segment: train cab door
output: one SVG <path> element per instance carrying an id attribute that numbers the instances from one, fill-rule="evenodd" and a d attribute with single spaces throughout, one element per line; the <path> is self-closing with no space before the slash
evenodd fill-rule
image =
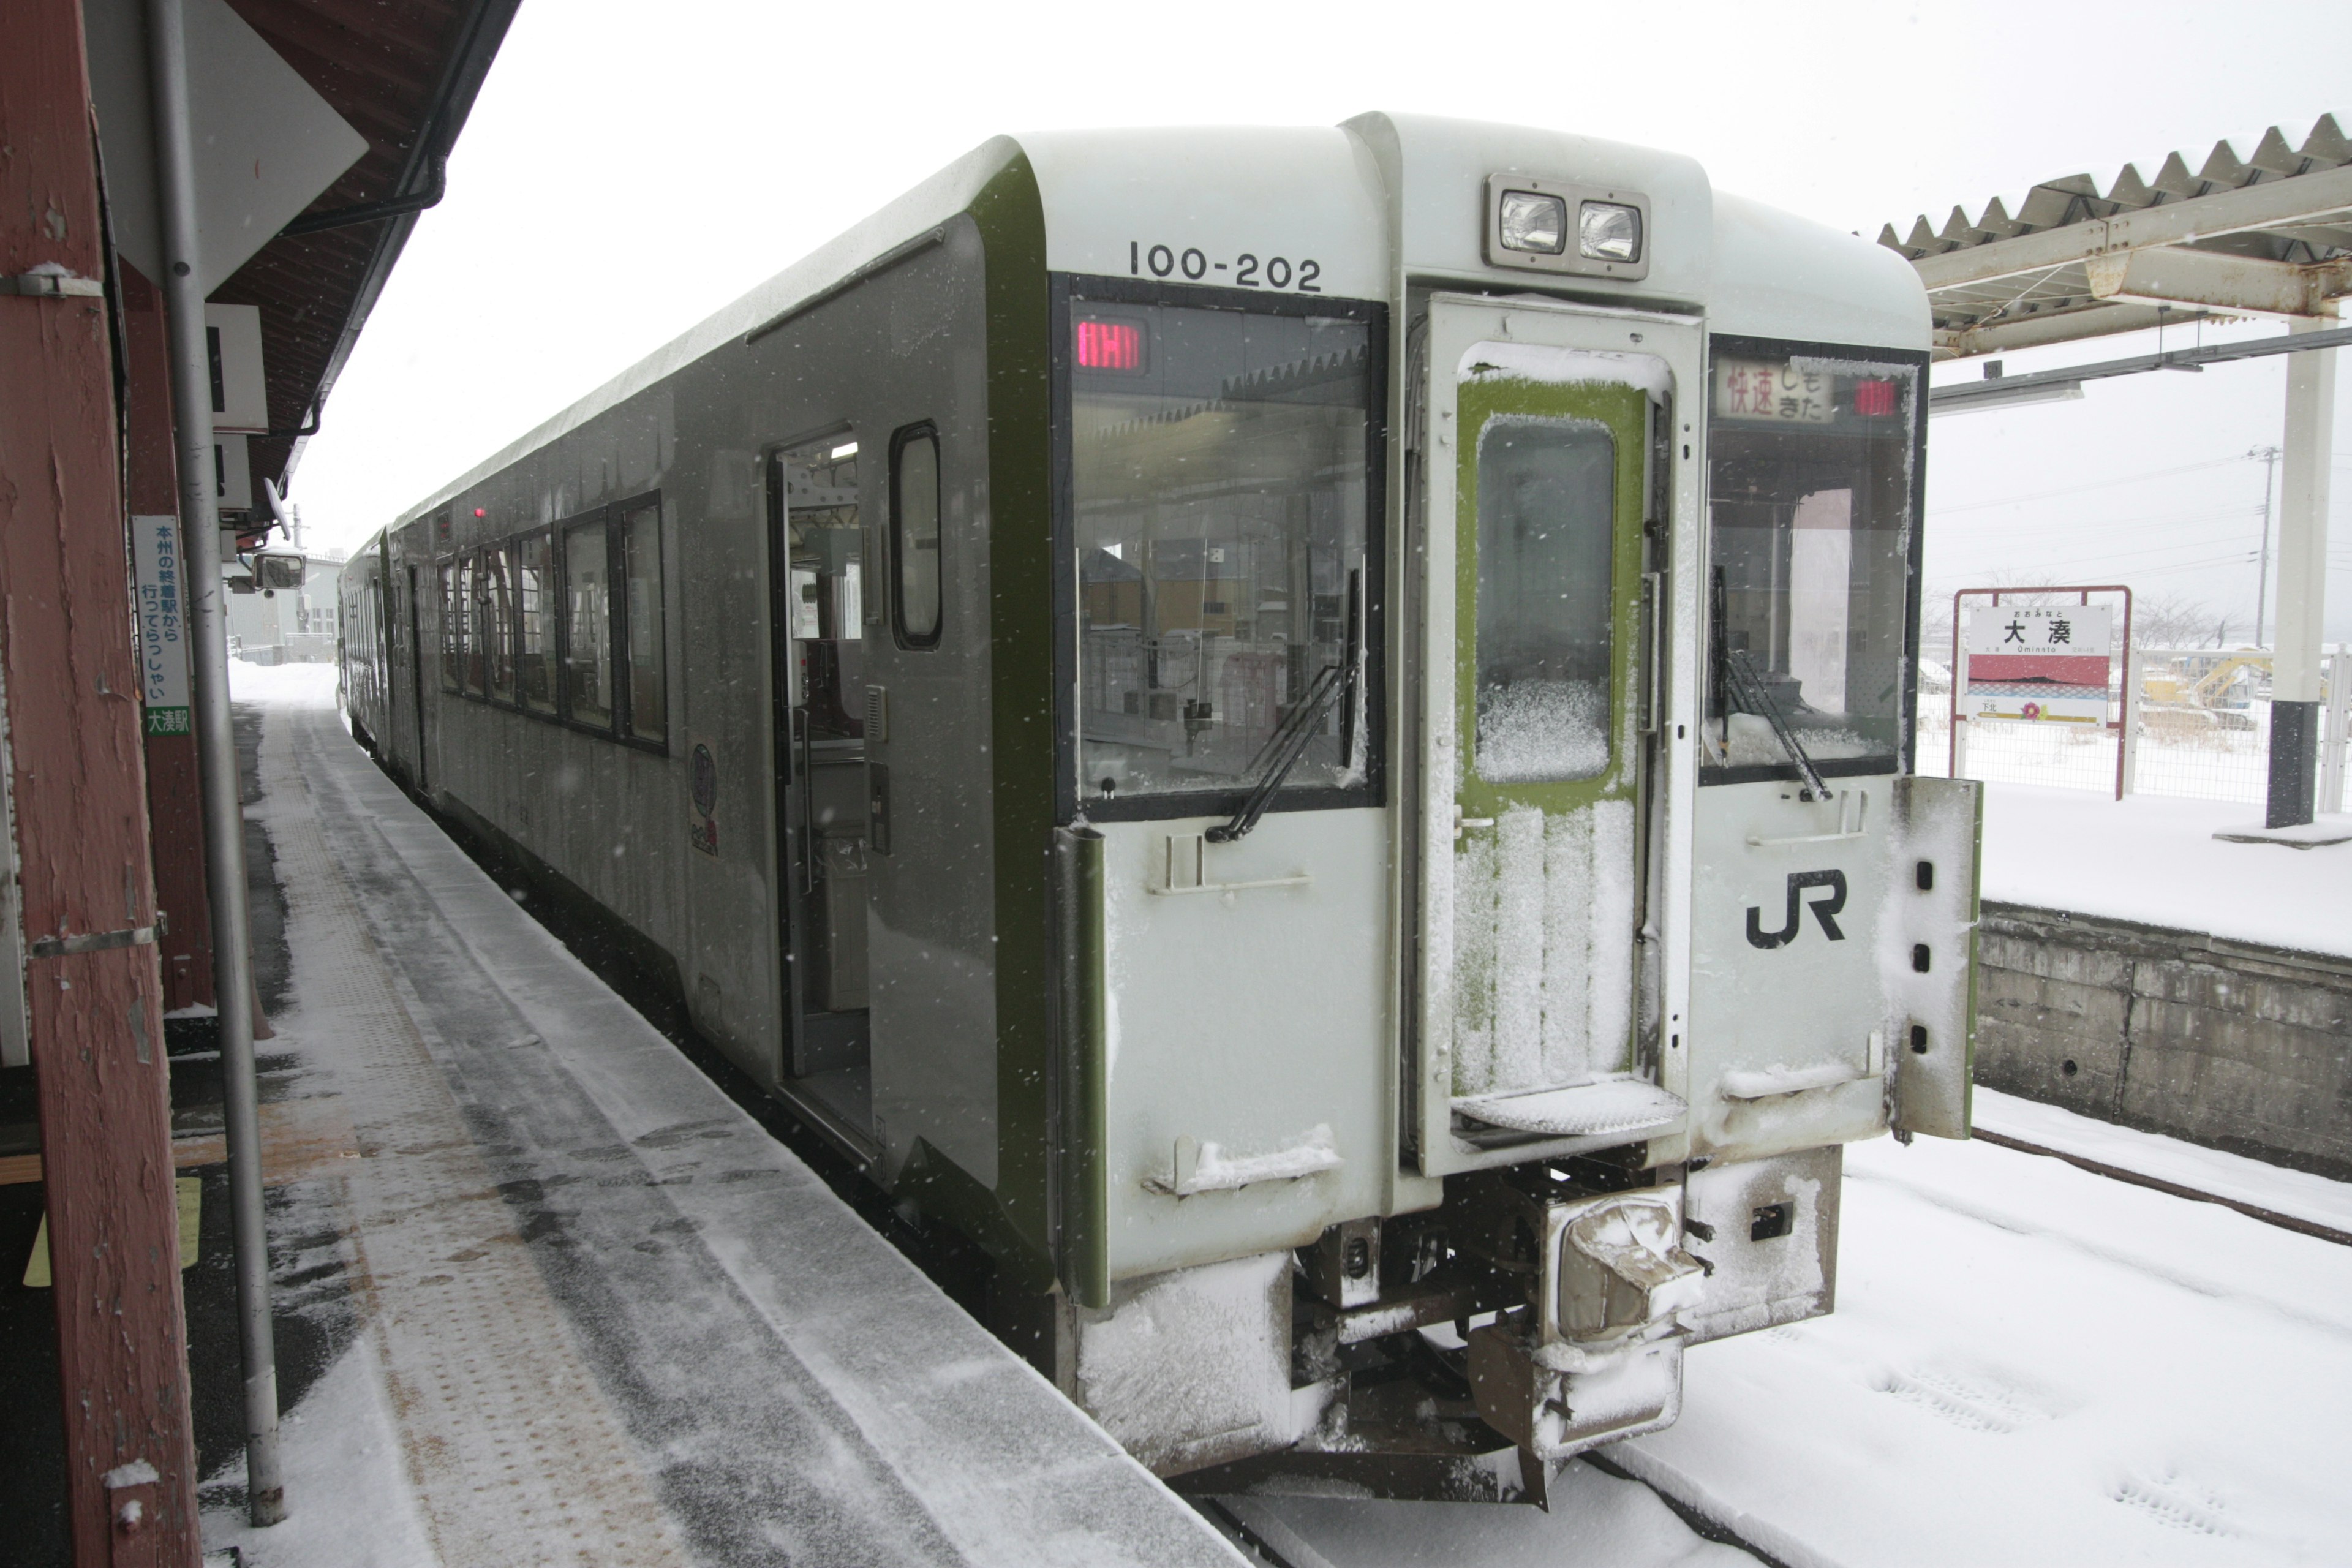
<path id="1" fill-rule="evenodd" d="M 1662 656 L 1654 644 L 1668 535 L 1667 443 L 1676 369 L 1696 366 L 1696 327 L 1670 321 L 1438 297 L 1421 349 L 1428 488 L 1423 526 L 1429 575 L 1423 637 L 1423 793 L 1420 1152 L 1426 1174 L 1629 1142 L 1680 1126 L 1684 1104 L 1659 1084 L 1654 1014 L 1659 987 L 1649 896 Z"/>
<path id="2" fill-rule="evenodd" d="M 858 442 L 844 428 L 822 438 L 771 452 L 766 464 L 776 737 L 776 864 L 783 1026 L 782 1074 L 788 1091 L 860 1146 L 874 1144 L 867 965 L 866 874 L 868 862 L 864 652 L 864 534 L 860 520 Z"/>

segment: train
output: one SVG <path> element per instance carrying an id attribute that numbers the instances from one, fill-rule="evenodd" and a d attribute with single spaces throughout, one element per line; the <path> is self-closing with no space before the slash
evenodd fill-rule
<path id="1" fill-rule="evenodd" d="M 626 932 L 704 1038 L 898 1205 L 986 1258 L 988 1323 L 1143 1463 L 1186 1488 L 1538 1500 L 1569 1458 L 1673 1423 L 1692 1346 L 1832 1310 L 1843 1145 L 1881 1135 L 1969 1136 L 1980 803 L 1977 785 L 1913 771 L 1929 316 L 1922 284 L 1892 250 L 1719 191 L 1687 156 L 1547 130 L 1374 112 L 1337 126 L 1066 132 L 992 139 L 412 508 L 367 542 L 341 574 L 341 688 L 352 733 L 408 791 L 555 899 Z"/>

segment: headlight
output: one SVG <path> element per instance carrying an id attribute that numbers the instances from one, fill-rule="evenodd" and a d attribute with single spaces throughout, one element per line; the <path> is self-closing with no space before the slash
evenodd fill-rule
<path id="1" fill-rule="evenodd" d="M 1641 214 L 1633 206 L 1589 200 L 1581 204 L 1579 220 L 1579 255 L 1588 259 L 1607 262 L 1631 263 L 1639 259 L 1642 247 Z M 1507 237 L 1509 218 L 1507 195 L 1504 221 Z"/>
<path id="2" fill-rule="evenodd" d="M 1515 190 L 1503 193 L 1499 212 L 1500 241 L 1505 247 L 1516 251 L 1557 255 L 1564 252 L 1566 240 L 1566 203 L 1560 197 Z"/>

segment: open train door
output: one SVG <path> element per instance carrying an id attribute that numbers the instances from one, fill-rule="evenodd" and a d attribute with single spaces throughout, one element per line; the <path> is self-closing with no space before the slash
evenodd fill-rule
<path id="1" fill-rule="evenodd" d="M 1685 1110 L 1662 1069 L 1661 1013 L 1679 994 L 1664 943 L 1659 723 L 1666 700 L 1660 611 L 1668 574 L 1675 388 L 1696 384 L 1702 339 L 1695 321 L 1438 295 L 1415 355 L 1427 499 L 1421 533 L 1428 575 L 1419 660 L 1422 837 L 1415 874 L 1420 945 L 1416 1114 L 1420 1167 L 1428 1176 L 1679 1133 Z"/>

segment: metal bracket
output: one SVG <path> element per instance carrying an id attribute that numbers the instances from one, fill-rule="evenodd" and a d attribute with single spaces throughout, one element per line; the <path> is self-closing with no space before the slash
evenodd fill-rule
<path id="1" fill-rule="evenodd" d="M 0 275 L 0 295 L 42 298 L 79 297 L 103 298 L 104 284 L 99 279 L 81 278 L 62 270 L 36 270 L 14 277 Z"/>
<path id="2" fill-rule="evenodd" d="M 1839 826 L 1837 831 L 1821 834 L 1787 837 L 1769 837 L 1748 835 L 1745 840 L 1750 847 L 1759 847 L 1814 844 L 1854 839 L 1865 837 L 1864 825 L 1868 796 L 1867 791 L 1837 791 Z M 1847 826 L 1849 796 L 1854 800 L 1851 828 Z"/>
<path id="3" fill-rule="evenodd" d="M 1312 875 L 1303 871 L 1286 877 L 1221 882 L 1209 881 L 1205 861 L 1205 845 L 1203 834 L 1170 834 L 1164 840 L 1164 859 L 1160 878 L 1146 884 L 1148 892 L 1160 896 L 1220 893 L 1253 889 L 1311 886 Z"/>
<path id="4" fill-rule="evenodd" d="M 37 958 L 52 958 L 100 951 L 152 944 L 156 941 L 156 927 L 142 926 L 113 931 L 38 939 L 30 945 L 31 956 Z"/>

